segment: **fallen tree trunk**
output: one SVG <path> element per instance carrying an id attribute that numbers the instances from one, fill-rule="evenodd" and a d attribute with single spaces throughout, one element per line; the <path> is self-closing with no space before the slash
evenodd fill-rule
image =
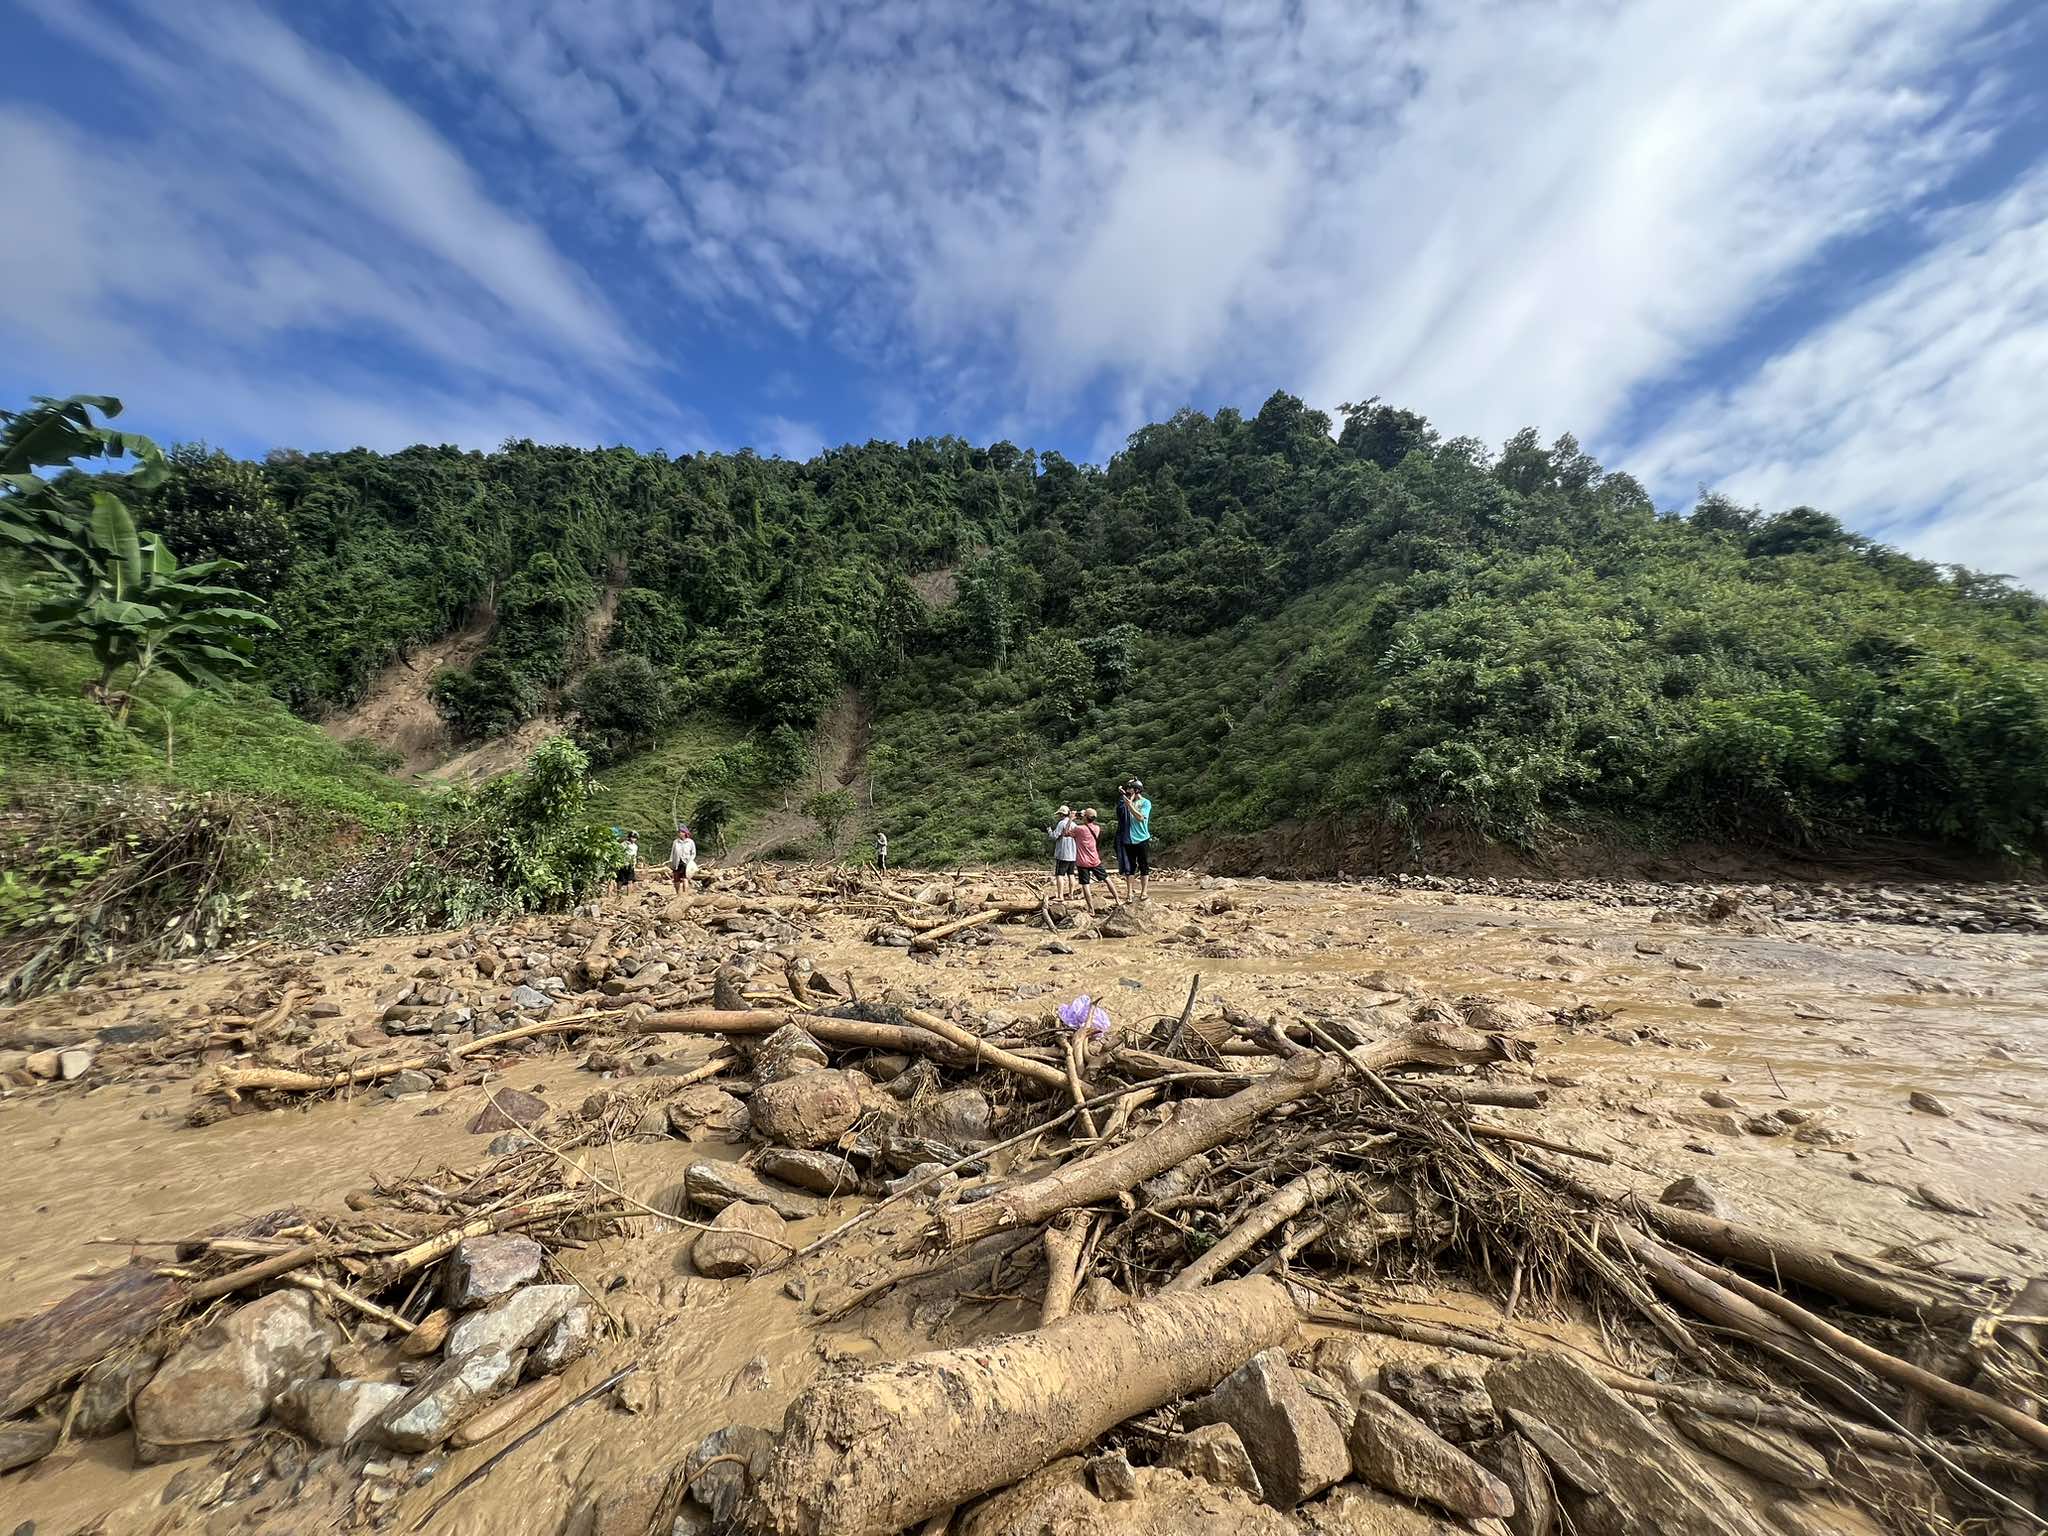
<path id="1" fill-rule="evenodd" d="M 1966 1326 L 1980 1315 L 1981 1309 L 1936 1294 L 1931 1286 L 1925 1291 L 1850 1267 L 1841 1257 L 1820 1245 L 1671 1206 L 1640 1200 L 1632 1205 L 1662 1237 L 1704 1255 L 1761 1271 L 1882 1315 Z"/>
<path id="2" fill-rule="evenodd" d="M 914 1008 L 906 1008 L 901 1011 L 907 1023 L 952 1041 L 974 1057 L 986 1060 L 1015 1074 L 1036 1082 L 1056 1093 L 1065 1092 L 1068 1079 L 1059 1068 L 1019 1056 L 935 1014 Z"/>
<path id="3" fill-rule="evenodd" d="M 935 947 L 939 941 L 954 934 L 995 920 L 1004 914 L 998 909 L 989 909 L 928 929 L 918 934 L 911 945 L 915 949 L 929 949 Z"/>
<path id="4" fill-rule="evenodd" d="M 1069 1315 L 1079 1288 L 1081 1256 L 1086 1245 L 1092 1218 L 1088 1213 L 1070 1213 L 1047 1227 L 1043 1239 L 1048 1273 L 1039 1326 L 1046 1327 Z"/>
<path id="5" fill-rule="evenodd" d="M 442 1056 L 462 1058 L 516 1041 L 537 1036 L 581 1030 L 602 1016 L 596 1012 L 585 1012 L 564 1019 L 536 1021 L 490 1035 L 426 1056 L 373 1064 L 336 1073 L 317 1074 L 279 1068 L 220 1067 L 205 1083 L 203 1091 L 223 1094 L 233 1103 L 246 1091 L 323 1092 L 374 1082 L 404 1071 L 424 1069 Z"/>
<path id="6" fill-rule="evenodd" d="M 782 1009 L 707 1009 L 656 1013 L 634 1022 L 634 1033 L 765 1035 L 792 1023 L 823 1044 L 922 1055 L 957 1066 L 971 1062 L 971 1051 L 951 1039 L 912 1026 L 835 1018 Z"/>
<path id="7" fill-rule="evenodd" d="M 1256 1207 L 1235 1227 L 1167 1283 L 1163 1292 L 1185 1291 L 1206 1284 L 1273 1231 L 1311 1206 L 1333 1197 L 1343 1187 L 1339 1178 L 1324 1168 L 1315 1168 L 1290 1181 Z"/>
<path id="8" fill-rule="evenodd" d="M 1267 1279 L 1244 1279 L 1186 1294 L 1141 1301 L 1106 1315 L 1080 1316 L 1003 1340 L 929 1354 L 821 1383 L 800 1395 L 785 1417 L 776 1453 L 742 1510 L 745 1525 L 772 1536 L 887 1536 L 1031 1474 L 1138 1413 L 1213 1385 L 1262 1350 L 1285 1343 L 1296 1330 L 1296 1313 L 1282 1285 Z"/>
<path id="9" fill-rule="evenodd" d="M 952 1206 L 939 1213 L 938 1224 L 947 1246 L 958 1248 L 1005 1229 L 1036 1224 L 1064 1211 L 1121 1194 L 1193 1156 L 1222 1144 L 1277 1107 L 1324 1091 L 1338 1079 L 1341 1068 L 1335 1057 L 1304 1055 L 1227 1098 L 1184 1104 L 1172 1122 L 1135 1141 L 1083 1158 L 1042 1177 L 973 1203 Z"/>
<path id="10" fill-rule="evenodd" d="M 1947 1408 L 1996 1424 L 2039 1451 L 2048 1452 L 2048 1424 L 2007 1404 L 1884 1352 L 1837 1328 L 1778 1293 L 1725 1270 L 1714 1275 L 1717 1280 L 1759 1308 L 1877 1376 L 1920 1393 Z"/>

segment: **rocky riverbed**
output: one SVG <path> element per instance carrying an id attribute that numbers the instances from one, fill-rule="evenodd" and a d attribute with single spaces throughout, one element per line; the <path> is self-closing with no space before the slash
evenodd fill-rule
<path id="1" fill-rule="evenodd" d="M 1087 996 L 1081 1069 L 1094 1078 L 1118 1050 L 1235 1069 L 1430 1023 L 1514 1043 L 1450 1074 L 1490 1121 L 1567 1149 L 1571 1175 L 1602 1199 L 1629 1193 L 1968 1285 L 2048 1275 L 2048 912 L 2034 887 L 1726 886 L 1420 879 L 1289 883 L 1169 875 L 1147 905 L 1108 923 L 1047 905 L 1019 870 L 879 882 L 794 870 L 735 876 L 688 903 L 646 887 L 581 914 L 443 935 L 250 950 L 105 982 L 0 1014 L 5 1312 L 29 1318 L 91 1284 L 185 1267 L 187 1288 L 312 1240 L 328 1245 L 316 1277 L 394 1312 L 395 1326 L 316 1288 L 246 1289 L 133 1340 L 111 1409 L 88 1415 L 74 1383 L 10 1410 L 23 1465 L 0 1478 L 0 1504 L 41 1531 L 334 1528 L 337 1522 L 441 1530 L 627 1531 L 732 1514 L 803 1394 L 883 1363 L 1035 1328 L 1049 1274 L 1037 1251 L 946 1285 L 893 1284 L 828 1317 L 816 1302 L 845 1273 L 762 1272 L 891 1193 L 912 1190 L 862 1240 L 921 1205 L 935 1166 L 1028 1126 L 1065 1068 L 1042 1048 L 1057 1010 Z M 1410 1336 L 1358 1332 L 1298 1287 L 1292 1336 L 1184 1400 L 954 1518 L 954 1529 L 1153 1529 L 1426 1530 L 1497 1519 L 1495 1484 L 1533 1491 L 1530 1436 L 1497 1419 L 1573 1400 L 1577 1455 L 1643 1430 L 1544 1352 L 1618 1372 L 1652 1372 L 1670 1343 L 1578 1291 L 1522 1294 L 1454 1240 L 1435 1264 L 1405 1248 L 1330 1260 L 1322 1235 L 1300 1244 L 1303 1284 L 1332 1273 Z M 1713 1420 L 1656 1428 L 1674 1463 L 1725 1476 L 1744 1514 L 1721 1529 L 1868 1529 L 1896 1504 L 1819 1487 L 1796 1438 L 1743 1454 Z M 834 1040 L 640 1024 L 742 1011 L 929 1020 L 1023 1054 L 1017 1071 Z M 464 1191 L 492 1179 L 511 1197 L 572 1196 L 573 1215 L 423 1264 L 406 1282 L 349 1266 L 373 1217 L 393 1243 L 476 1215 Z M 1094 1279 L 1141 1299 L 1219 1235 L 1229 1196 L 1173 1217 L 1192 1234 L 1180 1258 L 1137 1236 Z M 407 1343 L 515 1303 L 535 1312 L 485 1350 Z M 172 1391 L 226 1373 L 243 1396 L 215 1423 Z M 938 1179 L 939 1195 L 1027 1173 L 1016 1152 Z M 1286 1114 L 1260 1131 L 1281 1159 L 1257 1194 L 1292 1178 Z M 1230 1271 L 1256 1268 L 1308 1228 L 1283 1224 Z M 530 1427 L 546 1429 L 451 1499 L 459 1482 Z M 1095 1132 L 1106 1147 L 1146 1135 L 1143 1109 Z M 1468 1347 L 1479 1338 L 1538 1353 L 1497 1365 Z M 1076 1322 L 1119 1310 L 1077 1281 Z M 1332 1442 L 1299 1405 L 1331 1389 Z M 507 1285 L 466 1281 L 515 1255 Z M 677 1491 L 693 1454 L 711 1491 Z M 589 1403 L 547 1418 L 630 1367 Z"/>

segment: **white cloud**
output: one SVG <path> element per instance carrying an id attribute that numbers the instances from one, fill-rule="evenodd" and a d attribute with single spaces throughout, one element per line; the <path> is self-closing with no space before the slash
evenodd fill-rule
<path id="1" fill-rule="evenodd" d="M 779 457 L 794 461 L 804 461 L 818 454 L 825 446 L 823 433 L 814 423 L 771 414 L 757 419 L 754 445 L 758 453 L 766 457 Z"/>
<path id="2" fill-rule="evenodd" d="M 2041 169 L 2000 198 L 1944 217 L 1932 248 L 1731 388 L 1703 395 L 1629 456 L 1641 479 L 1668 492 L 1688 493 L 1697 481 L 1771 510 L 1798 504 L 1820 505 L 1874 536 L 1935 560 L 2002 572 L 2048 592 L 2048 416 L 2042 409 L 2043 380 L 2048 380 L 2048 169 Z"/>
<path id="3" fill-rule="evenodd" d="M 0 286 L 37 300 L 11 305 L 0 322 L 11 370 L 49 388 L 113 389 L 126 395 L 139 426 L 312 447 L 446 440 L 487 447 L 509 433 L 560 433 L 584 441 L 625 435 L 615 413 L 593 403 L 642 377 L 643 354 L 610 306 L 539 228 L 496 205 L 470 168 L 424 119 L 348 66 L 315 51 L 268 16 L 228 0 L 132 16 L 79 5 L 35 7 L 45 20 L 122 70 L 149 111 L 149 132 L 121 140 L 40 112 L 0 107 L 0 181 L 38 210 L 0 241 Z M 638 429 L 668 442 L 702 436 L 670 408 L 639 414 Z"/>

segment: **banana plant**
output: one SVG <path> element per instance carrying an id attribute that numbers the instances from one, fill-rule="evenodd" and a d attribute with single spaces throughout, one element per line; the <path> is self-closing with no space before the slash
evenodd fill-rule
<path id="1" fill-rule="evenodd" d="M 147 487 L 165 474 L 165 459 L 152 441 L 93 423 L 92 409 L 110 418 L 122 408 L 112 397 L 81 396 L 59 401 L 40 396 L 24 413 L 0 412 L 0 535 L 43 569 L 15 590 L 29 601 L 30 636 L 88 647 L 100 669 L 94 692 L 125 724 L 134 687 L 159 670 L 197 687 L 224 687 L 220 670 L 251 667 L 257 633 L 278 628 L 241 589 L 210 580 L 239 568 L 235 561 L 213 560 L 182 567 L 160 535 L 139 529 L 121 498 L 76 479 L 45 480 L 35 469 L 67 465 L 75 458 L 132 456 L 138 462 L 130 482 Z M 133 668 L 126 693 L 113 692 L 114 679 L 126 668 Z"/>

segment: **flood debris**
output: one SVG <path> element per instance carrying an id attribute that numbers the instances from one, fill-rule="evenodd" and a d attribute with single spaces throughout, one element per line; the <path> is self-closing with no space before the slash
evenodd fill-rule
<path id="1" fill-rule="evenodd" d="M 842 871 L 789 873 L 706 897 L 688 946 L 646 908 L 466 937 L 468 966 L 441 945 L 362 1008 L 320 1014 L 329 1042 L 299 1032 L 314 989 L 251 995 L 234 1017 L 100 1049 L 82 1084 L 182 1061 L 196 1084 L 195 1126 L 326 1098 L 397 1116 L 459 1101 L 465 1166 L 371 1180 L 331 1213 L 289 1207 L 139 1254 L 38 1315 L 0 1326 L 0 1470 L 46 1458 L 68 1438 L 131 1432 L 139 1458 L 220 1453 L 287 1431 L 361 1474 L 353 1511 L 368 1526 L 435 1512 L 582 1403 L 635 1437 L 671 1434 L 678 1397 L 717 1417 L 675 1437 L 663 1476 L 579 1489 L 565 1529 L 826 1536 L 1024 1531 L 1649 1531 L 1724 1536 L 1824 1527 L 1844 1502 L 1898 1531 L 1916 1505 L 2021 1529 L 2048 1458 L 2041 1285 L 1795 1226 L 1692 1172 L 1674 1180 L 1631 1161 L 1626 1104 L 1606 1132 L 1542 1115 L 1571 1082 L 1540 1055 L 1559 1031 L 1605 1031 L 1610 1010 L 1561 994 L 1553 1007 L 1382 971 L 1347 979 L 1344 1005 L 1247 1008 L 1179 980 L 1164 1015 L 1129 1018 L 1115 976 L 1032 989 L 980 983 L 980 962 L 1005 944 L 1062 963 L 1127 945 L 1254 946 L 1259 899 L 1212 892 L 1185 913 L 1088 914 L 988 883 L 903 881 Z M 770 1296 L 807 1350 L 804 1373 L 764 1356 L 679 1393 L 680 1349 L 618 1393 L 620 1351 L 731 1295 Z M 882 990 L 805 952 L 806 922 L 837 914 L 961 987 Z M 1779 931 L 1797 915 L 1755 892 L 1666 903 L 1703 955 L 1734 929 Z M 1774 1105 L 1766 1155 L 1847 1158 L 1820 1107 Z M 656 1234 L 673 1247 L 656 1296 L 585 1262 L 592 1247 Z M 1904 1211 L 1973 1219 L 1989 1205 L 1892 1162 L 1884 1196 Z M 1734 1138 L 1768 1084 L 1670 1104 Z M 626 1194 L 600 1150 L 660 1158 L 662 1193 Z M 930 1337 L 888 1352 L 852 1332 L 887 1307 Z M 568 1092 L 512 1089 L 506 1067 L 557 1052 Z M 1417 1315 L 1412 1299 L 1452 1294 L 1480 1312 L 1483 1327 Z M 1552 1348 L 1544 1328 L 1583 1324 L 1583 1355 Z M 33 1093 L 86 1092 L 49 1062 Z M 408 1498 L 469 1446 L 466 1475 Z M 1916 1091 L 1928 1135 L 1955 1112 Z M 1636 942 L 1610 959 L 1668 958 L 1664 943 Z M 1636 1053 L 1671 1043 L 1627 1020 Z"/>

